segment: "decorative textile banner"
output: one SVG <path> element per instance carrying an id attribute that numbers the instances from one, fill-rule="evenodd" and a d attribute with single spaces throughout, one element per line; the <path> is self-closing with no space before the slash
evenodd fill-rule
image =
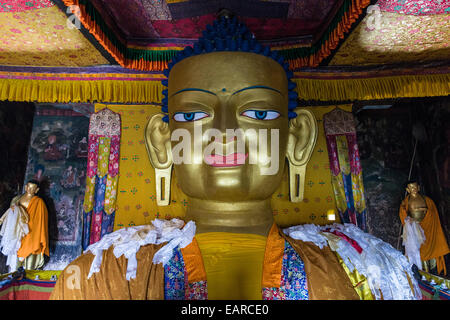
<path id="1" fill-rule="evenodd" d="M 89 127 L 89 139 L 88 143 L 89 149 L 87 168 L 86 191 L 84 200 L 83 241 L 83 251 L 90 245 L 97 242 L 105 235 L 113 231 L 116 204 L 119 173 L 119 159 L 121 128 L 121 119 L 119 114 L 115 113 L 109 109 L 106 108 L 91 115 Z"/>
<path id="2" fill-rule="evenodd" d="M 154 74 L 147 72 L 139 72 L 115 66 L 104 66 L 73 68 L 54 67 L 50 68 L 44 67 L 22 67 L 0 66 L 0 100 L 42 102 L 56 102 L 60 103 L 75 102 L 92 102 L 97 101 L 117 103 L 155 103 L 161 101 L 162 89 L 161 80 L 164 76 L 160 74 Z"/>
<path id="3" fill-rule="evenodd" d="M 120 169 L 114 230 L 130 226 L 148 224 L 155 218 L 171 219 L 175 217 L 183 219 L 188 202 L 186 197 L 177 186 L 177 177 L 172 174 L 171 193 L 171 202 L 169 206 L 157 207 L 156 202 L 155 175 L 146 151 L 144 136 L 144 131 L 150 116 L 161 111 L 159 105 L 107 105 L 108 108 L 121 115 L 122 125 L 122 130 L 120 154 Z M 305 200 L 301 203 L 290 203 L 289 198 L 289 189 L 287 167 L 283 183 L 273 195 L 272 204 L 274 218 L 278 225 L 285 226 L 307 223 L 313 223 L 322 225 L 330 223 L 327 219 L 327 210 L 336 209 L 333 191 L 330 181 L 329 163 L 323 126 L 319 126 L 318 141 L 308 166 L 305 181 Z M 332 110 L 332 107 L 316 107 L 307 109 L 313 111 L 320 125 L 323 114 Z M 103 109 L 106 105 L 96 104 L 96 111 Z M 352 106 L 343 106 L 348 110 Z"/>
<path id="4" fill-rule="evenodd" d="M 70 102 L 92 102 L 133 104 L 144 103 L 148 104 L 161 102 L 163 87 L 160 82 L 166 77 L 159 73 L 130 70 L 117 66 L 105 66 L 74 68 L 69 69 L 60 67 L 22 67 L 0 66 L 0 100 L 65 103 Z M 450 66 L 446 61 L 424 65 L 414 65 L 406 67 L 394 66 L 369 66 L 363 67 L 341 66 L 323 67 L 311 69 L 304 69 L 300 72 L 294 72 L 293 80 L 297 85 L 296 90 L 301 100 L 330 101 L 342 101 L 387 99 L 411 97 L 445 96 L 450 94 Z"/>
<path id="5" fill-rule="evenodd" d="M 364 70 L 355 67 L 355 70 L 339 71 L 340 67 L 330 67 L 318 68 L 314 70 L 309 69 L 295 74 L 293 81 L 297 83 L 297 90 L 300 99 L 308 101 L 312 100 L 321 101 L 344 101 L 390 99 L 398 98 L 417 97 L 447 96 L 450 92 L 450 68 L 444 63 L 440 66 L 427 68 L 426 66 L 414 67 L 406 69 L 396 68 L 376 68 Z M 344 69 L 353 68 L 354 67 L 348 67 Z"/>
<path id="6" fill-rule="evenodd" d="M 36 179 L 40 181 L 41 187 L 39 194 L 45 201 L 49 214 L 49 233 L 50 259 L 44 266 L 44 270 L 61 270 L 81 253 L 82 209 L 86 175 L 86 163 L 88 152 L 87 138 L 89 122 L 89 118 L 70 109 L 59 109 L 52 105 L 36 106 L 36 109 L 28 154 L 28 162 L 25 180 Z"/>
<path id="7" fill-rule="evenodd" d="M 331 177 L 336 203 L 342 223 L 353 223 L 366 232 L 366 208 L 362 175 L 362 171 L 356 137 L 353 114 L 336 107 L 334 110 L 324 115 L 323 123 L 327 142 L 327 146 L 330 165 Z"/>

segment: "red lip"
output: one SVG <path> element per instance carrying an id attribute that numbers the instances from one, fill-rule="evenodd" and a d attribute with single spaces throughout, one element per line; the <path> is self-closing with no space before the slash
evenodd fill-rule
<path id="1" fill-rule="evenodd" d="M 205 162 L 209 165 L 213 166 L 214 167 L 232 167 L 239 166 L 245 163 L 246 160 L 248 156 L 248 154 L 238 153 L 234 153 L 226 156 L 220 155 L 206 155 L 204 158 Z"/>

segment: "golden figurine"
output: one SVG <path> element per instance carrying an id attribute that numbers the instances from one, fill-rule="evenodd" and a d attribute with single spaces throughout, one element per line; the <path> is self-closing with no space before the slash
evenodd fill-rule
<path id="1" fill-rule="evenodd" d="M 17 222 L 16 235 L 19 229 L 26 229 L 21 238 L 21 245 L 17 252 L 17 267 L 23 266 L 27 270 L 33 270 L 40 269 L 45 263 L 44 255 L 49 256 L 48 229 L 48 213 L 47 208 L 43 200 L 37 196 L 39 189 L 39 182 L 35 180 L 31 180 L 26 183 L 24 193 L 13 198 L 10 206 L 12 210 L 18 209 L 19 216 Z M 6 214 L 0 220 L 1 225 L 7 218 Z M 24 223 L 28 227 L 23 227 Z"/>
<path id="2" fill-rule="evenodd" d="M 399 212 L 400 219 L 403 225 L 407 216 L 418 222 L 424 231 L 425 241 L 420 248 L 420 254 L 423 266 L 426 271 L 428 271 L 436 266 L 438 273 L 447 273 L 444 256 L 450 252 L 440 221 L 438 212 L 434 201 L 430 198 L 420 193 L 420 185 L 415 181 L 408 182 L 406 187 L 407 195 L 401 204 Z"/>

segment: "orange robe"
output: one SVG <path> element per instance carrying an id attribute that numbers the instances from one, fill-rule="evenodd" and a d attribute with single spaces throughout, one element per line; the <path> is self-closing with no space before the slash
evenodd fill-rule
<path id="1" fill-rule="evenodd" d="M 44 254 L 49 256 L 48 233 L 48 211 L 44 201 L 35 195 L 31 200 L 26 210 L 29 216 L 29 220 L 28 224 L 29 228 L 29 233 L 22 238 L 21 246 L 16 255 L 21 258 L 25 258 L 32 254 Z"/>
<path id="2" fill-rule="evenodd" d="M 447 274 L 444 256 L 450 252 L 448 244 L 440 223 L 438 212 L 433 200 L 430 198 L 425 196 L 427 206 L 428 210 L 424 218 L 420 223 L 420 224 L 424 231 L 425 237 L 426 238 L 420 249 L 420 253 L 422 261 L 426 261 L 435 258 L 436 260 L 438 274 L 442 271 Z M 400 207 L 399 214 L 402 225 L 407 216 L 408 198 L 406 197 L 402 202 Z"/>

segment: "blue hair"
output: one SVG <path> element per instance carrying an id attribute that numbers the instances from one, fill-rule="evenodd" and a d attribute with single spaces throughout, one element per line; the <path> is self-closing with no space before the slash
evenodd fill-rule
<path id="1" fill-rule="evenodd" d="M 285 59 L 275 51 L 271 51 L 270 47 L 264 46 L 257 42 L 255 38 L 246 25 L 239 22 L 236 17 L 230 18 L 221 17 L 211 25 L 207 25 L 200 38 L 192 47 L 188 46 L 176 54 L 163 72 L 167 78 L 161 81 L 162 85 L 166 87 L 162 92 L 163 95 L 161 111 L 165 114 L 162 121 L 169 122 L 168 111 L 168 80 L 170 72 L 175 64 L 186 58 L 204 53 L 223 51 L 237 51 L 254 53 L 263 55 L 272 59 L 281 65 L 285 71 L 288 79 L 288 95 L 289 99 L 288 106 L 288 118 L 291 119 L 298 115 L 293 111 L 297 106 L 298 93 L 294 91 L 296 84 L 291 80 L 293 76 L 293 72 L 289 70 L 289 64 L 283 60 Z"/>

